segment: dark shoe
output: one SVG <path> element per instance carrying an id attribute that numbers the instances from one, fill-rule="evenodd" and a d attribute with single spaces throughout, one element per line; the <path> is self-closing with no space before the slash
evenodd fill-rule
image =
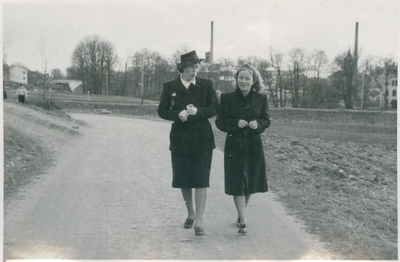
<path id="1" fill-rule="evenodd" d="M 244 222 L 243 224 L 239 224 L 239 228 L 238 233 L 247 233 L 247 226 Z"/>
<path id="2" fill-rule="evenodd" d="M 191 219 L 187 218 L 185 222 L 184 223 L 184 228 L 187 229 L 191 228 L 193 225 L 195 218 Z"/>
<path id="3" fill-rule="evenodd" d="M 204 236 L 204 231 L 202 227 L 196 227 L 194 228 L 195 232 L 195 235 L 198 236 Z"/>
<path id="4" fill-rule="evenodd" d="M 240 218 L 238 216 L 236 224 L 238 228 L 240 225 Z"/>

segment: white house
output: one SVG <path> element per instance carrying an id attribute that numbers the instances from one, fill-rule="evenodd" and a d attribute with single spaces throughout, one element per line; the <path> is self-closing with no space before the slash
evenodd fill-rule
<path id="1" fill-rule="evenodd" d="M 393 74 L 389 77 L 388 82 L 388 87 L 387 85 L 388 91 L 388 95 L 387 97 L 388 101 L 388 105 L 391 106 L 396 104 L 397 106 L 397 84 L 398 84 L 397 74 Z M 396 101 L 396 102 L 394 102 L 392 101 Z M 394 104 L 392 103 L 396 103 Z"/>
<path id="2" fill-rule="evenodd" d="M 24 84 L 28 84 L 28 71 L 26 68 L 18 66 L 14 66 L 10 68 L 9 80 L 12 81 Z"/>
<path id="3" fill-rule="evenodd" d="M 381 90 L 381 89 L 377 87 L 370 90 L 371 92 L 375 91 L 380 93 L 380 107 L 383 107 L 384 102 L 385 103 L 384 99 L 386 99 L 387 105 L 390 107 L 396 107 L 397 105 L 397 96 L 398 74 L 398 65 L 397 63 L 393 63 L 391 64 L 385 63 L 385 66 L 381 76 L 380 76 L 378 80 L 380 84 L 380 85 L 385 90 Z"/>

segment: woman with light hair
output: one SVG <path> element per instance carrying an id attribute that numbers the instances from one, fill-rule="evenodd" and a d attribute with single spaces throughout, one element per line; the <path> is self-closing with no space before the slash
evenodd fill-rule
<path id="1" fill-rule="evenodd" d="M 221 94 L 220 103 L 220 111 L 215 122 L 217 127 L 222 131 L 227 133 L 224 152 L 225 184 L 225 194 L 232 195 L 238 213 L 237 222 L 239 229 L 238 233 L 247 233 L 247 222 L 245 214 L 245 209 L 249 201 L 251 194 L 267 192 L 268 188 L 266 172 L 265 160 L 261 135 L 270 125 L 270 120 L 268 112 L 267 96 L 259 93 L 263 85 L 259 72 L 253 67 L 245 63 L 238 69 L 234 75 L 236 87 L 235 91 L 230 93 Z"/>

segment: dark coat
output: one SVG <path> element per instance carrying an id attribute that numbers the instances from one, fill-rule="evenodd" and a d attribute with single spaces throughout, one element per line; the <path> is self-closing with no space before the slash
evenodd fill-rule
<path id="1" fill-rule="evenodd" d="M 231 195 L 243 195 L 243 188 L 247 188 L 244 193 L 249 194 L 268 191 L 265 161 L 263 146 L 260 134 L 264 132 L 270 125 L 270 120 L 267 112 L 268 106 L 266 95 L 254 92 L 252 89 L 246 98 L 238 88 L 234 92 L 221 95 L 221 110 L 216 120 L 216 126 L 222 131 L 227 132 L 224 155 L 225 177 L 225 193 Z M 239 128 L 238 123 L 241 118 L 248 122 L 256 120 L 258 124 L 258 128 L 254 130 L 249 127 Z"/>
<path id="2" fill-rule="evenodd" d="M 214 137 L 210 123 L 207 119 L 217 115 L 219 109 L 219 105 L 212 81 L 201 77 L 196 77 L 196 85 L 191 85 L 187 90 L 178 76 L 176 79 L 164 83 L 158 111 L 160 117 L 167 120 L 174 121 L 171 128 L 170 137 L 170 152 L 187 155 L 209 151 L 211 151 L 215 148 Z M 189 116 L 187 121 L 182 122 L 179 117 L 179 113 L 187 108 L 186 105 L 193 104 L 197 109 L 197 114 L 194 116 Z"/>

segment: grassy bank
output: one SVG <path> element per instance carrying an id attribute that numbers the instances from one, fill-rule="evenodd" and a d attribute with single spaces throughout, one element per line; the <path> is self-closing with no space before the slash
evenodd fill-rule
<path id="1" fill-rule="evenodd" d="M 4 200 L 6 202 L 19 190 L 45 173 L 48 168 L 53 164 L 59 147 L 66 143 L 68 140 L 77 135 L 73 128 L 76 123 L 63 112 L 58 110 L 49 111 L 30 105 L 21 105 L 14 102 L 5 101 L 3 105 L 3 110 L 4 116 L 3 120 L 4 140 Z"/>

